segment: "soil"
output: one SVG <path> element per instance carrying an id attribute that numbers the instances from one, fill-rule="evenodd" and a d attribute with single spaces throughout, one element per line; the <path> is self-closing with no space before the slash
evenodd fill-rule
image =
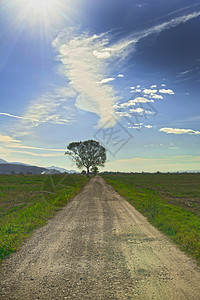
<path id="1" fill-rule="evenodd" d="M 146 219 L 108 185 L 99 175 L 91 179 L 82 191 L 52 219 L 44 226 L 36 231 L 30 239 L 23 245 L 21 249 L 4 261 L 0 276 L 0 299 L 18 299 L 22 300 L 37 299 L 123 299 L 159 299 L 166 300 L 200 299 L 200 269 L 195 262 L 184 254 L 161 233 L 148 223 Z"/>

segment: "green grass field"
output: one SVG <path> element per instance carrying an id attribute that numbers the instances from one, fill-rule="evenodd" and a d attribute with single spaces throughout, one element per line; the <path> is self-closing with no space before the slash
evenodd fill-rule
<path id="1" fill-rule="evenodd" d="M 33 231 L 46 223 L 46 221 L 50 218 L 63 206 L 80 191 L 83 186 L 87 183 L 88 179 L 82 175 L 70 175 L 60 174 L 58 175 L 0 175 L 0 261 L 11 253 L 17 250 L 23 243 L 26 238 L 30 236 Z"/>
<path id="2" fill-rule="evenodd" d="M 188 253 L 196 259 L 200 264 L 200 174 L 169 174 L 150 174 L 142 173 L 140 174 L 102 174 L 103 178 L 120 194 L 132 205 L 146 217 L 156 227 L 170 237 L 173 241 L 177 243 L 182 250 Z"/>

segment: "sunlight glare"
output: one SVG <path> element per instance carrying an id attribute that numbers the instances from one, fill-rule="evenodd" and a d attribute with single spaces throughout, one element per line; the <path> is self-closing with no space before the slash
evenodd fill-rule
<path id="1" fill-rule="evenodd" d="M 27 0 L 27 4 L 34 9 L 39 11 L 43 10 L 47 10 L 53 8 L 53 7 L 56 3 L 55 4 L 55 0 Z"/>

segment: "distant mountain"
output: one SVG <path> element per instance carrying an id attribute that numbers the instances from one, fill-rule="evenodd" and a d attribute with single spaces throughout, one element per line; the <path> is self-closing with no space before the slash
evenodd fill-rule
<path id="1" fill-rule="evenodd" d="M 52 170 L 53 169 L 58 171 L 62 173 L 66 173 L 64 172 L 69 173 L 80 173 L 74 170 L 68 170 L 64 168 L 53 166 L 50 167 L 48 167 L 45 169 Z"/>
<path id="2" fill-rule="evenodd" d="M 29 166 L 29 164 L 27 164 L 19 162 L 8 162 L 5 160 L 0 158 L 0 164 L 13 164 L 22 165 Z"/>
<path id="3" fill-rule="evenodd" d="M 27 166 L 31 166 L 31 165 L 19 162 L 7 162 L 10 164 L 14 164 Z"/>
<path id="4" fill-rule="evenodd" d="M 32 174 L 42 174 L 40 173 L 47 174 L 51 174 L 68 173 L 80 173 L 74 170 L 68 170 L 64 168 L 53 166 L 45 168 L 43 167 L 32 166 L 24 163 L 16 162 L 8 162 L 5 160 L 0 158 L 0 174 L 7 174 L 16 173 L 16 174 L 20 173 L 27 174 L 27 173 Z"/>
<path id="5" fill-rule="evenodd" d="M 8 162 L 3 159 L 0 158 L 0 164 L 7 164 Z"/>
<path id="6" fill-rule="evenodd" d="M 0 164 L 0 174 L 20 174 L 18 173 L 25 174 L 33 174 L 38 175 L 42 173 L 43 171 L 47 171 L 47 169 L 45 168 L 34 166 L 29 166 L 18 164 L 2 163 L 4 164 Z"/>

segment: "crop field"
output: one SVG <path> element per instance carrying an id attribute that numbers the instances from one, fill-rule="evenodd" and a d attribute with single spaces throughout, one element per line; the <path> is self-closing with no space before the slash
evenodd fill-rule
<path id="1" fill-rule="evenodd" d="M 171 238 L 184 251 L 188 253 L 200 262 L 200 174 L 196 173 L 181 173 L 172 174 L 168 173 L 164 174 L 160 173 L 150 174 L 146 173 L 124 174 L 109 173 L 107 174 L 103 174 L 103 178 L 120 194 L 132 205 L 145 216 L 155 226 Z"/>
<path id="2" fill-rule="evenodd" d="M 0 175 L 0 261 L 21 246 L 26 238 L 30 236 L 32 231 L 45 224 L 48 219 L 52 217 L 55 213 L 80 191 L 82 187 L 86 184 L 88 180 L 85 176 L 79 175 L 72 175 L 61 174 L 57 175 Z"/>

